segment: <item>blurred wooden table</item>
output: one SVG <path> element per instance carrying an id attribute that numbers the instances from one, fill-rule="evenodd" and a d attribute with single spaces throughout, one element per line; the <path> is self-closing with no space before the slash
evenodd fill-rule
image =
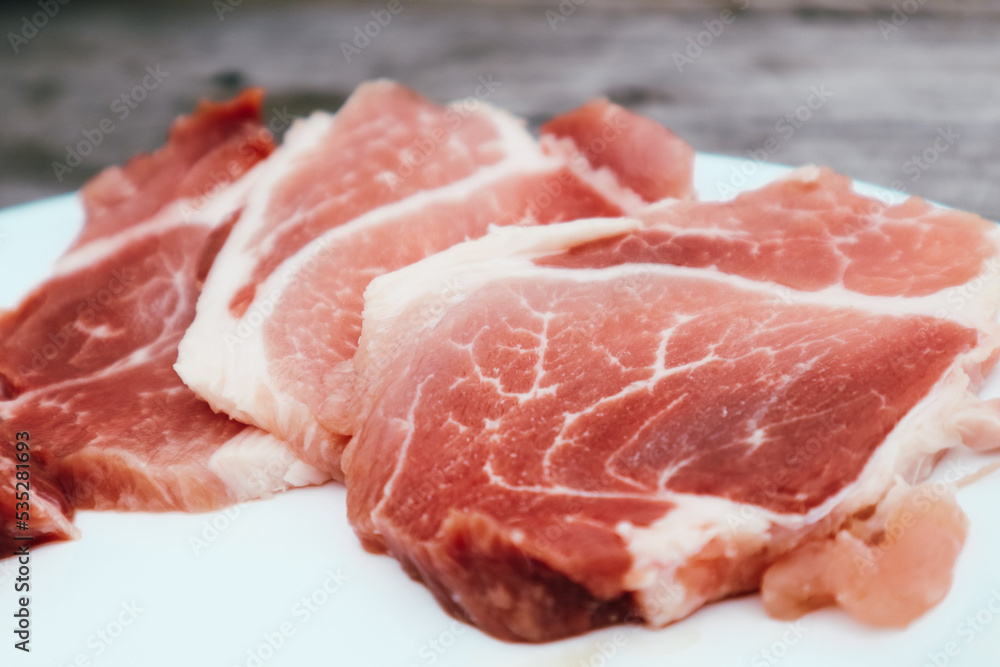
<path id="1" fill-rule="evenodd" d="M 390 76 L 441 102 L 474 94 L 481 76 L 499 82 L 489 101 L 526 116 L 533 125 L 600 94 L 666 123 L 700 150 L 796 164 L 825 163 L 857 178 L 905 190 L 1000 220 L 1000 12 L 992 2 L 905 4 L 916 11 L 870 10 L 853 1 L 740 0 L 710 3 L 667 1 L 625 8 L 597 0 L 556 2 L 500 5 L 400 2 L 398 14 L 390 0 L 369 4 L 205 0 L 119 7 L 112 3 L 68 3 L 24 42 L 9 37 L 31 33 L 26 24 L 39 11 L 36 2 L 0 9 L 0 119 L 0 207 L 72 190 L 103 167 L 160 144 L 170 119 L 191 109 L 198 97 L 222 98 L 249 84 L 267 88 L 269 113 L 300 115 L 318 107 L 336 108 L 359 81 Z M 52 166 L 106 118 L 114 127 L 60 182 Z M 150 69 L 162 72 L 155 86 L 135 94 Z"/>

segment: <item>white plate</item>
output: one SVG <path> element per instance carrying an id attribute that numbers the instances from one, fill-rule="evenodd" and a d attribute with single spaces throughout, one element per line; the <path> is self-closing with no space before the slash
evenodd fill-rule
<path id="1" fill-rule="evenodd" d="M 0 565 L 0 665 L 157 667 L 162 666 L 263 667 L 329 665 L 369 667 L 486 667 L 516 665 L 530 667 L 739 665 L 762 666 L 998 665 L 1000 643 L 1000 473 L 963 489 L 958 497 L 973 523 L 948 599 L 903 632 L 862 627 L 835 609 L 813 613 L 792 626 L 767 618 L 756 595 L 707 606 L 685 620 L 658 632 L 621 626 L 546 645 L 516 645 L 497 641 L 448 617 L 424 588 L 406 577 L 393 559 L 364 553 L 345 521 L 345 490 L 339 485 L 300 490 L 210 515 L 79 512 L 80 541 L 42 547 L 31 554 L 32 652 L 27 656 L 13 648 L 14 568 L 10 559 Z M 0 306 L 11 306 L 47 274 L 51 262 L 66 249 L 81 225 L 80 210 L 72 195 L 0 211 Z M 722 199 L 728 188 L 756 187 L 787 171 L 786 167 L 700 153 L 696 163 L 696 186 L 704 199 Z M 963 455 L 960 460 L 976 469 L 990 459 Z M 985 392 L 1000 396 L 1000 375 L 994 375 Z M 873 186 L 858 184 L 868 194 L 891 195 Z"/>

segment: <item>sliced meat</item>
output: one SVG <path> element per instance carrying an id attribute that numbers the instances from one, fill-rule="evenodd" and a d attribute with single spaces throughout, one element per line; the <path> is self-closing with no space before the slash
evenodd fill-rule
<path id="1" fill-rule="evenodd" d="M 570 163 L 580 177 L 593 183 L 610 182 L 631 191 L 644 201 L 655 202 L 666 199 L 688 200 L 693 198 L 693 171 L 694 151 L 688 144 L 652 120 L 629 112 L 605 99 L 597 99 L 575 110 L 557 117 L 542 126 L 541 144 L 547 152 L 572 158 Z"/>
<path id="2" fill-rule="evenodd" d="M 72 248 L 78 248 L 100 238 L 110 238 L 152 217 L 165 206 L 178 201 L 186 202 L 188 211 L 200 208 L 212 194 L 236 180 L 254 164 L 268 156 L 274 147 L 270 132 L 257 121 L 264 92 L 260 89 L 249 89 L 230 103 L 211 106 L 204 104 L 191 116 L 182 117 L 173 122 L 169 142 L 152 154 L 134 156 L 124 168 L 110 167 L 93 178 L 82 190 L 87 214 L 86 225 Z"/>
<path id="3" fill-rule="evenodd" d="M 305 460 L 337 477 L 353 419 L 345 407 L 352 391 L 352 358 L 360 332 L 363 293 L 370 280 L 460 242 L 483 235 L 491 225 L 529 225 L 634 212 L 649 202 L 630 187 L 641 180 L 642 169 L 633 165 L 620 182 L 609 168 L 593 174 L 569 154 L 546 155 L 513 117 L 474 101 L 441 108 L 396 84 L 385 81 L 362 85 L 335 116 L 319 112 L 290 130 L 284 144 L 257 173 L 248 202 L 208 276 L 194 323 L 182 342 L 176 370 L 192 389 L 217 409 L 286 439 Z M 683 143 L 664 129 L 614 107 L 604 106 L 618 120 L 616 141 L 629 143 L 633 132 L 640 132 L 648 145 L 670 147 Z M 671 169 L 669 191 L 689 196 L 691 149 L 668 148 L 686 162 Z M 603 132 L 600 123 L 575 129 L 576 138 Z M 644 191 L 658 186 L 652 177 L 641 184 Z M 444 290 L 439 297 L 446 304 L 452 290 Z"/>
<path id="4" fill-rule="evenodd" d="M 33 451 L 30 433 L 12 431 L 0 420 L 0 435 L 9 446 L 0 459 L 0 545 L 0 558 L 12 554 L 27 541 L 33 546 L 57 540 L 75 539 L 80 533 L 72 523 L 74 510 L 58 482 L 48 472 L 49 456 L 43 451 Z M 16 456 L 18 441 L 28 445 L 28 461 L 22 463 Z M 26 471 L 25 475 L 17 475 L 22 471 Z"/>
<path id="5" fill-rule="evenodd" d="M 211 259 L 203 255 L 214 225 L 193 219 L 211 199 L 215 191 L 240 178 L 273 148 L 259 121 L 260 93 L 252 91 L 224 104 L 202 104 L 193 116 L 175 122 L 165 148 L 99 175 L 80 192 L 87 218 L 80 239 L 58 262 L 53 277 L 35 289 L 15 310 L 0 315 L 0 376 L 4 390 L 0 408 L 0 440 L 14 443 L 17 433 L 28 432 L 31 446 L 32 531 L 39 540 L 73 537 L 69 520 L 73 508 L 141 510 L 206 510 L 326 478 L 294 457 L 274 436 L 217 414 L 187 388 L 172 369 L 180 339 L 194 317 L 199 266 Z M 4 535 L 14 535 L 12 492 L 3 492 Z M 3 461 L 3 486 L 13 486 L 12 462 Z"/>
<path id="6" fill-rule="evenodd" d="M 362 335 L 356 357 L 356 434 L 344 456 L 350 520 L 367 549 L 388 552 L 428 586 L 445 609 L 500 638 L 524 641 L 548 640 L 627 619 L 661 627 L 718 598 L 757 589 L 769 567 L 806 542 L 826 540 L 899 495 L 896 487 L 924 477 L 943 450 L 961 443 L 963 419 L 993 409 L 973 395 L 1000 348 L 998 326 L 972 326 L 926 312 L 924 301 L 835 290 L 799 291 L 716 271 L 640 259 L 609 262 L 599 252 L 589 264 L 582 249 L 617 247 L 649 230 L 640 220 L 593 220 L 522 230 L 500 230 L 373 281 L 367 290 Z M 918 573 L 934 566 L 950 571 L 961 536 L 946 550 L 904 549 L 887 559 Z M 898 593 L 898 610 L 855 611 L 861 618 L 904 621 L 941 598 L 906 589 Z M 887 585 L 875 577 L 832 594 L 846 606 Z M 459 286 L 456 296 L 443 303 L 438 295 L 444 286 Z"/>
<path id="7" fill-rule="evenodd" d="M 577 251 L 583 264 L 609 265 L 622 261 L 647 261 L 708 268 L 805 291 L 841 289 L 868 295 L 927 298 L 932 312 L 953 317 L 994 322 L 1000 302 L 1000 236 L 996 224 L 969 213 L 936 207 L 915 196 L 893 207 L 853 191 L 851 180 L 826 168 L 805 167 L 758 190 L 743 193 L 730 202 L 665 202 L 644 211 L 640 217 L 649 228 L 621 239 L 603 241 Z"/>

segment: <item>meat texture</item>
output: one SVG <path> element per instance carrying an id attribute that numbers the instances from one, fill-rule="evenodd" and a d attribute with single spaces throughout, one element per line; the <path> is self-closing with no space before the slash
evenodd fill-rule
<path id="1" fill-rule="evenodd" d="M 646 196 L 689 198 L 693 153 L 681 140 L 657 125 L 606 102 L 576 113 L 566 136 L 547 141 L 547 153 L 525 132 L 520 121 L 473 99 L 441 107 L 392 82 L 381 81 L 362 85 L 335 116 L 319 112 L 293 126 L 280 149 L 255 173 L 247 203 L 209 274 L 197 307 L 197 317 L 181 344 L 177 371 L 189 386 L 216 409 L 278 435 L 309 463 L 336 476 L 353 421 L 345 407 L 351 395 L 354 354 L 360 332 L 364 290 L 372 279 L 458 243 L 485 234 L 491 225 L 529 225 L 635 212 L 650 202 Z M 660 181 L 653 176 L 662 166 L 663 158 L 624 164 L 618 146 L 632 146 L 640 138 L 650 151 L 677 161 Z M 440 296 L 446 300 L 453 289 L 445 287 Z"/>
<path id="2" fill-rule="evenodd" d="M 167 144 L 153 155 L 135 157 L 125 168 L 107 169 L 85 186 L 81 192 L 86 224 L 77 242 L 56 264 L 54 276 L 31 292 L 15 310 L 0 315 L 0 440 L 11 443 L 24 432 L 30 449 L 31 520 L 28 532 L 16 528 L 14 521 L 15 460 L 2 459 L 2 533 L 7 541 L 15 534 L 42 541 L 76 536 L 70 521 L 73 508 L 139 510 L 209 510 L 292 486 L 322 481 L 326 477 L 300 461 L 274 436 L 217 414 L 184 385 L 173 369 L 178 343 L 193 318 L 199 284 L 214 252 L 210 239 L 224 233 L 235 209 L 209 222 L 193 219 L 221 188 L 239 179 L 274 148 L 269 133 L 259 124 L 260 91 L 250 91 L 225 104 L 203 103 L 192 116 L 174 122 Z"/>
<path id="3" fill-rule="evenodd" d="M 866 622 L 903 626 L 942 598 L 965 533 L 964 517 L 946 492 L 918 503 L 919 483 L 945 450 L 996 422 L 996 410 L 974 394 L 998 354 L 997 291 L 986 280 L 998 251 L 997 232 L 974 216 L 932 209 L 918 200 L 878 212 L 871 223 L 860 224 L 854 206 L 864 203 L 830 172 L 808 169 L 728 204 L 666 203 L 639 219 L 593 220 L 529 229 L 500 230 L 378 279 L 368 288 L 361 339 L 356 357 L 356 435 L 344 456 L 350 520 L 368 550 L 388 552 L 426 584 L 446 610 L 503 639 L 539 642 L 626 620 L 661 627 L 716 599 L 764 587 L 769 610 L 783 618 L 835 602 Z M 909 519 L 883 559 L 855 560 L 865 545 L 877 544 L 905 510 Z M 823 283 L 807 281 L 818 255 L 830 269 Z M 962 308 L 947 308 L 950 296 L 975 286 Z M 881 249 L 854 265 L 848 259 L 868 243 Z M 952 238 L 976 241 L 959 254 Z M 930 533 L 941 537 L 934 550 L 922 546 Z M 443 301 L 445 285 L 458 291 Z"/>
<path id="4" fill-rule="evenodd" d="M 596 183 L 615 177 L 613 181 L 633 192 L 646 202 L 656 202 L 668 199 L 693 200 L 693 148 L 653 120 L 632 113 L 604 99 L 596 99 L 573 111 L 560 115 L 542 126 L 541 144 L 547 153 L 564 155 L 580 178 Z"/>

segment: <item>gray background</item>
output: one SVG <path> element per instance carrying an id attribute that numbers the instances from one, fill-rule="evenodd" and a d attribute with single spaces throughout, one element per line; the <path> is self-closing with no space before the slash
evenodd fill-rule
<path id="1" fill-rule="evenodd" d="M 780 143 L 768 158 L 782 163 L 825 163 L 854 177 L 884 185 L 901 184 L 910 192 L 1000 220 L 1000 3 L 987 1 L 865 2 L 826 0 L 748 0 L 705 2 L 682 0 L 638 3 L 603 0 L 564 0 L 565 21 L 553 25 L 546 12 L 559 10 L 559 2 L 452 3 L 402 0 L 403 10 L 349 63 L 340 50 L 389 0 L 372 3 L 267 2 L 251 0 L 210 0 L 120 4 L 71 0 L 15 53 L 8 34 L 22 32 L 24 18 L 41 11 L 36 2 L 4 3 L 0 19 L 0 207 L 73 190 L 102 168 L 158 146 L 172 117 L 190 111 L 199 97 L 223 98 L 250 84 L 267 88 L 267 108 L 300 115 L 318 107 L 335 109 L 358 83 L 374 77 L 393 77 L 440 102 L 473 94 L 480 76 L 490 75 L 502 84 L 489 101 L 527 117 L 532 126 L 600 94 L 667 124 L 699 150 L 744 156 L 774 136 Z M 114 130 L 60 182 L 51 166 L 106 117 L 114 121 Z M 148 65 L 170 74 L 122 120 L 110 105 L 142 81 Z M 790 137 L 776 125 L 807 101 L 814 86 L 832 94 Z M 706 45 L 696 59 L 679 69 L 674 54 L 698 54 L 691 41 Z M 706 32 L 706 21 L 718 31 L 721 12 L 728 7 L 731 21 L 717 36 Z M 938 131 L 955 137 L 942 153 L 933 148 Z M 917 165 L 912 158 L 926 153 L 934 162 Z M 219 16 L 220 1 L 232 9 Z"/>

